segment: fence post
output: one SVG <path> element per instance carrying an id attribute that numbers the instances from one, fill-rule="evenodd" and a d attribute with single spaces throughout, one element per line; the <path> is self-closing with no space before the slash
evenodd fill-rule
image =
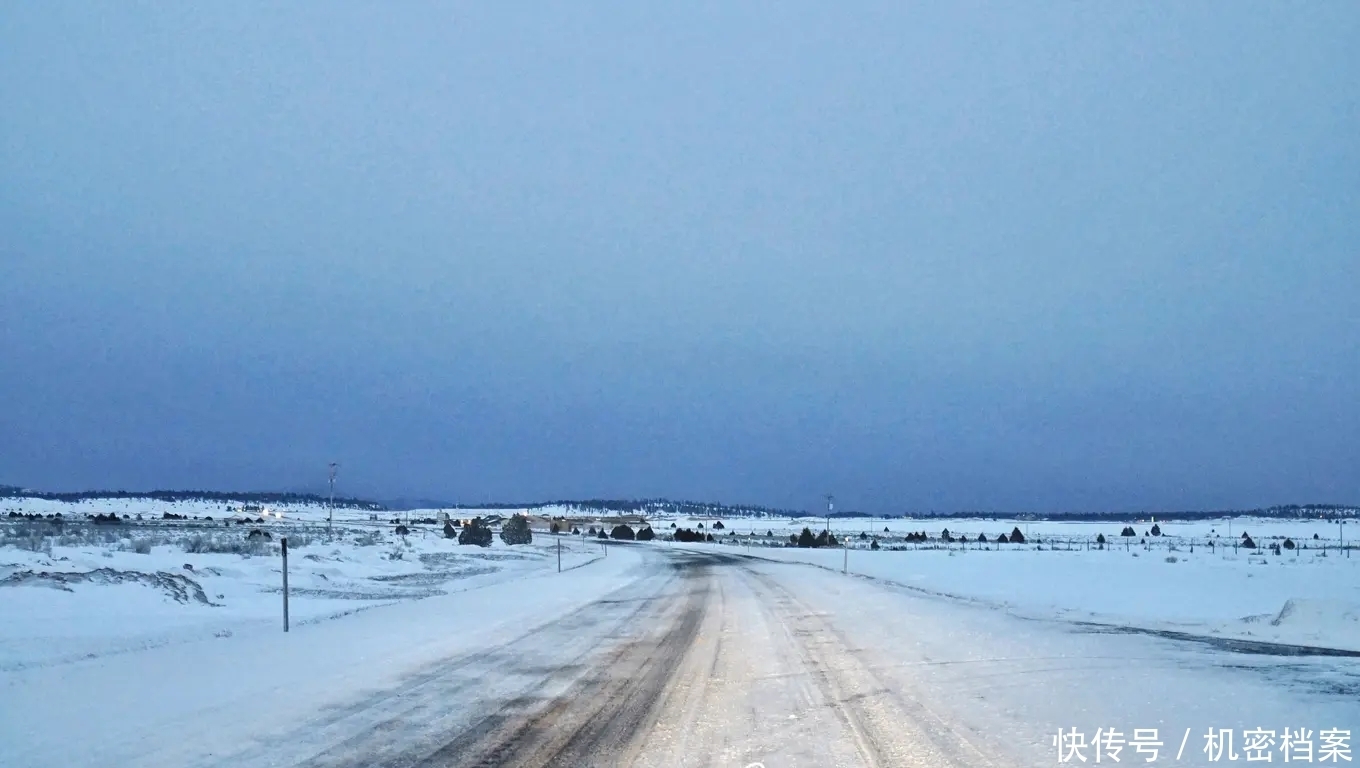
<path id="1" fill-rule="evenodd" d="M 558 573 L 561 573 L 561 540 L 559 537 L 557 540 L 557 569 Z"/>
<path id="2" fill-rule="evenodd" d="M 288 574 L 288 552 L 287 537 L 281 538 L 282 552 L 282 570 L 283 592 L 283 629 L 286 634 L 289 630 L 289 597 Z"/>

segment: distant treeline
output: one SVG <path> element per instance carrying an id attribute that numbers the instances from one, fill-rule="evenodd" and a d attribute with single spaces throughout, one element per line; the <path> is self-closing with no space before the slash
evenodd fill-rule
<path id="1" fill-rule="evenodd" d="M 578 511 L 596 511 L 616 514 L 651 515 L 661 514 L 682 515 L 693 517 L 783 517 L 802 515 L 800 512 L 753 505 L 731 505 L 713 502 L 677 501 L 666 499 L 621 500 L 617 499 L 592 499 L 588 500 L 562 500 L 516 504 L 506 503 L 454 504 L 446 507 L 452 509 L 536 509 L 553 506 L 558 506 Z"/>
<path id="2" fill-rule="evenodd" d="M 836 519 L 871 518 L 884 519 L 963 518 L 992 520 L 1102 522 L 1114 519 L 1148 519 L 1190 521 L 1242 516 L 1287 519 L 1331 519 L 1360 516 L 1360 505 L 1302 504 L 1250 509 L 1164 512 L 1108 513 L 1104 512 L 1006 513 L 984 511 L 872 514 L 855 511 L 836 511 L 829 516 Z M 675 515 L 704 518 L 825 517 L 824 513 L 715 502 L 679 501 L 654 497 L 650 499 L 601 499 L 544 501 L 528 503 L 451 503 L 427 502 L 428 506 L 446 509 L 487 509 L 491 510 L 536 509 L 555 506 L 578 512 L 600 512 L 618 515 Z M 37 498 L 51 501 L 74 502 L 91 500 L 144 498 L 166 502 L 199 501 L 222 503 L 274 504 L 327 504 L 327 497 L 315 494 L 259 492 L 171 491 L 133 492 L 123 491 L 41 492 L 0 484 L 0 498 Z M 374 501 L 336 497 L 336 507 L 382 511 L 394 508 Z"/>
<path id="3" fill-rule="evenodd" d="M 69 503 L 87 501 L 148 499 L 170 503 L 184 502 L 237 503 L 267 505 L 326 505 L 329 501 L 327 497 L 314 494 L 267 492 L 170 491 L 160 490 L 147 492 L 115 491 L 47 492 L 29 490 L 13 486 L 0 486 L 0 498 L 30 498 Z M 381 504 L 360 499 L 336 497 L 334 501 L 336 507 L 381 511 L 385 509 Z"/>
<path id="4" fill-rule="evenodd" d="M 1249 517 L 1287 519 L 1334 519 L 1360 516 L 1360 506 L 1332 504 L 1305 504 L 1301 505 L 1282 505 L 1263 508 L 1243 509 L 1160 512 L 1076 512 L 1003 514 L 992 512 L 967 512 L 935 513 L 911 515 L 912 519 L 929 518 L 959 518 L 970 519 L 1087 522 L 1102 522 L 1119 519 L 1152 519 L 1174 521 L 1190 521 L 1219 519 L 1229 517 Z"/>

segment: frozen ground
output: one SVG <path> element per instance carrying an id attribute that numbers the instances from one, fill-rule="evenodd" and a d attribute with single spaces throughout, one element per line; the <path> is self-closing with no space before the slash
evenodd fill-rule
<path id="1" fill-rule="evenodd" d="M 332 537 L 283 524 L 210 528 L 190 523 L 159 523 L 154 527 L 129 525 L 113 528 L 67 525 L 62 536 L 48 536 L 32 549 L 0 545 L 0 615 L 15 619 L 0 622 L 0 670 L 55 664 L 154 647 L 277 629 L 282 624 L 282 573 L 279 538 L 289 536 L 290 618 L 294 626 L 327 621 L 388 604 L 482 587 L 558 569 L 557 541 L 541 536 L 531 545 L 508 547 L 497 538 L 491 547 L 459 546 L 429 526 L 402 537 L 391 532 L 392 525 L 368 530 L 340 527 Z M 600 544 L 563 536 L 562 568 L 578 567 L 602 556 Z M 247 539 L 248 531 L 257 528 L 270 533 L 269 541 Z"/>
<path id="2" fill-rule="evenodd" d="M 421 523 L 406 538 L 395 536 L 389 514 L 341 513 L 333 541 L 324 537 L 324 509 L 286 509 L 259 527 L 272 537 L 238 551 L 185 551 L 239 547 L 250 527 L 191 519 L 150 521 L 156 507 L 128 511 L 148 517 L 141 526 L 65 526 L 62 535 L 37 536 L 28 522 L 7 524 L 0 565 L 0 766 L 141 766 L 750 765 L 1053 765 L 1057 729 L 1160 729 L 1160 761 L 1203 766 L 1206 729 L 1349 729 L 1360 725 L 1360 657 L 1336 654 L 1356 645 L 1338 608 L 1354 602 L 1360 558 L 1348 560 L 1304 528 L 1279 532 L 1317 545 L 1284 554 L 1188 550 L 1192 536 L 1213 536 L 1212 527 L 1100 551 L 1081 546 L 1094 532 L 1029 527 L 1039 545 L 944 547 L 904 542 L 901 534 L 925 527 L 906 523 L 884 535 L 881 521 L 832 527 L 852 534 L 848 576 L 839 572 L 847 552 L 721 544 L 602 544 L 571 536 L 559 575 L 554 545 L 461 547 Z M 294 631 L 281 633 L 277 537 L 301 543 L 290 554 Z M 724 538 L 760 544 L 773 521 L 760 521 L 757 534 Z M 992 537 L 1015 524 L 987 520 L 978 527 Z M 771 541 L 801 528 L 805 521 L 785 521 Z M 1263 541 L 1276 534 L 1253 521 L 1251 535 Z M 897 551 L 866 550 L 873 537 Z"/>
<path id="3" fill-rule="evenodd" d="M 1092 622 L 1220 637 L 1360 650 L 1360 549 L 1341 550 L 1337 522 L 1242 519 L 1160 524 L 1162 536 L 1143 536 L 1153 523 L 1137 524 L 1138 536 L 1128 539 L 1118 536 L 1123 523 L 1064 523 L 963 519 L 919 521 L 832 520 L 832 530 L 850 546 L 849 558 L 839 549 L 787 549 L 786 538 L 806 526 L 820 532 L 826 520 L 726 521 L 717 541 L 769 559 L 809 563 L 840 571 L 848 565 L 850 571 L 926 592 L 974 601 L 1028 617 Z M 996 536 L 1017 528 L 1028 532 L 1026 544 L 995 544 Z M 922 544 L 903 540 L 904 533 L 926 530 L 931 538 Z M 1245 530 L 1261 548 L 1231 547 Z M 1268 546 L 1289 539 L 1297 545 L 1276 552 Z M 955 541 L 945 544 L 939 537 L 946 527 Z M 679 527 L 695 526 L 700 520 L 678 520 Z M 994 543 L 978 544 L 977 535 L 985 534 Z M 1095 536 L 1104 534 L 1108 544 L 1097 545 Z M 873 541 L 881 543 L 879 551 L 868 550 Z"/>

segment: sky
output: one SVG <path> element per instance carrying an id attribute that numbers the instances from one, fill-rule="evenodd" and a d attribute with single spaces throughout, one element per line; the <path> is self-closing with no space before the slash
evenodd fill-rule
<path id="1" fill-rule="evenodd" d="M 874 512 L 1165 510 L 1360 501 L 1360 11 L 1356 3 L 552 2 L 532 3 L 19 3 L 0 16 L 0 482 L 45 489 L 324 490 L 327 462 L 340 462 L 337 491 L 369 497 L 475 502 L 658 497 L 816 509 L 833 493 L 840 508 Z"/>

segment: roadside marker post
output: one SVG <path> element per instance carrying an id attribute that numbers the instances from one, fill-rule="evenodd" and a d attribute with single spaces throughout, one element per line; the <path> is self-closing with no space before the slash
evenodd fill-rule
<path id="1" fill-rule="evenodd" d="M 557 569 L 558 573 L 561 573 L 561 540 L 559 537 L 557 540 Z"/>
<path id="2" fill-rule="evenodd" d="M 289 597 L 288 574 L 288 550 L 287 537 L 281 538 L 282 552 L 283 609 L 283 629 L 286 634 L 289 630 Z"/>
<path id="3" fill-rule="evenodd" d="M 843 539 L 842 541 L 843 549 L 843 574 L 848 574 L 848 542 Z"/>

